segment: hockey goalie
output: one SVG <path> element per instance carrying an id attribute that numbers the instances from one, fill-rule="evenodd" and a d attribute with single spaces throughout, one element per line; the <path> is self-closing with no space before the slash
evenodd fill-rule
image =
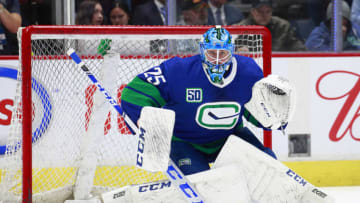
<path id="1" fill-rule="evenodd" d="M 123 91 L 121 99 L 121 105 L 132 121 L 138 121 L 143 108 L 148 106 L 175 111 L 175 122 L 171 142 L 170 157 L 183 174 L 188 175 L 190 180 L 204 197 L 207 202 L 320 202 L 333 202 L 332 198 L 313 186 L 294 172 L 277 161 L 275 153 L 269 148 L 265 147 L 257 138 L 243 123 L 243 118 L 249 121 L 258 127 L 267 130 L 283 130 L 288 123 L 295 107 L 295 94 L 294 89 L 286 79 L 273 75 L 264 78 L 261 68 L 250 58 L 234 54 L 234 44 L 230 33 L 219 25 L 210 29 L 205 33 L 200 43 L 200 54 L 186 58 L 174 57 L 136 76 L 126 87 Z M 213 163 L 211 170 L 209 163 Z"/>
<path id="2" fill-rule="evenodd" d="M 233 54 L 234 46 L 231 34 L 220 26 L 215 26 L 204 33 L 203 37 L 199 44 L 201 54 L 185 58 L 174 57 L 137 75 L 123 90 L 121 98 L 121 107 L 105 92 L 103 88 L 80 60 L 71 50 L 69 53 L 105 95 L 110 102 L 123 116 L 130 130 L 139 136 L 138 152 L 135 165 L 150 171 L 164 171 L 172 182 L 155 182 L 142 185 L 130 186 L 102 194 L 103 202 L 210 202 L 273 203 L 332 203 L 334 199 L 317 188 L 277 160 L 274 152 L 262 144 L 251 130 L 244 125 L 244 119 L 261 129 L 268 130 L 284 130 L 290 120 L 295 108 L 295 90 L 287 79 L 274 75 L 264 78 L 261 69 L 252 58 Z M 97 99 L 99 112 L 105 111 L 105 99 Z M 111 78 L 114 70 L 105 75 L 108 85 L 115 84 Z M 87 191 L 81 190 L 74 197 L 86 198 Z M 110 63 L 115 64 L 116 60 Z"/>

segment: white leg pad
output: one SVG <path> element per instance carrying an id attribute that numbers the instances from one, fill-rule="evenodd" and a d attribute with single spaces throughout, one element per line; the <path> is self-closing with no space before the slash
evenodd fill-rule
<path id="1" fill-rule="evenodd" d="M 194 174 L 187 177 L 194 185 L 202 195 L 207 203 L 230 202 L 235 202 L 248 203 L 251 201 L 247 185 L 245 180 L 246 180 L 239 166 L 235 164 L 224 166 L 213 169 L 203 172 Z"/>
<path id="2" fill-rule="evenodd" d="M 100 199 L 95 199 L 93 200 L 67 200 L 63 203 L 102 203 Z"/>
<path id="3" fill-rule="evenodd" d="M 308 182 L 300 176 L 280 162 L 271 157 L 248 143 L 233 135 L 228 138 L 228 139 L 218 156 L 213 167 L 216 168 L 235 163 L 239 165 L 244 174 L 252 200 L 264 203 L 270 203 L 275 202 L 280 203 L 284 202 L 301 203 L 334 203 L 334 198 L 325 193 Z"/>
<path id="4" fill-rule="evenodd" d="M 232 202 L 247 203 L 251 203 L 250 198 L 246 183 L 242 174 L 237 165 L 234 164 L 225 166 L 186 176 L 189 180 L 203 197 L 206 203 Z M 181 193 L 178 192 L 174 184 L 167 180 L 161 181 L 126 187 L 122 188 L 102 194 L 102 199 L 104 203 L 120 203 L 124 202 L 128 203 L 135 202 L 141 202 L 154 203 L 163 202 L 182 203 L 186 203 Z"/>

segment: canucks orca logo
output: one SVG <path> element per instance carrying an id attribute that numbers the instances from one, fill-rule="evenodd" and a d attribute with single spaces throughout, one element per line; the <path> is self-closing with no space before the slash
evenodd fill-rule
<path id="1" fill-rule="evenodd" d="M 32 79 L 32 85 L 31 85 L 33 93 L 35 92 L 35 95 L 33 97 L 35 105 L 33 105 L 34 109 L 33 110 L 34 114 L 33 123 L 32 142 L 35 143 L 46 131 L 50 123 L 52 116 L 52 105 L 50 101 L 50 97 L 43 85 L 33 78 Z M 15 69 L 4 67 L 0 67 L 0 78 L 2 77 L 17 80 L 18 71 Z M 4 154 L 6 150 L 6 145 L 0 145 L 0 155 Z M 16 146 L 20 146 L 20 144 Z M 12 112 L 15 113 L 17 112 Z"/>
<path id="2" fill-rule="evenodd" d="M 208 129 L 230 129 L 234 127 L 238 121 L 240 112 L 241 111 L 241 107 L 238 103 L 234 102 L 214 102 L 212 103 L 205 103 L 198 107 L 196 117 L 196 122 L 201 126 Z"/>

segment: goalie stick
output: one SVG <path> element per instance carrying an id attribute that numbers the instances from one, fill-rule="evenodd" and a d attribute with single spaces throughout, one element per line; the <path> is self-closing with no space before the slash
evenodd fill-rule
<path id="1" fill-rule="evenodd" d="M 203 203 L 204 199 L 195 188 L 187 179 L 183 173 L 176 166 L 170 158 L 169 160 L 168 167 L 165 173 L 169 179 L 173 182 L 182 193 L 187 201 L 190 203 Z M 137 126 L 123 110 L 119 104 L 111 96 L 99 82 L 94 75 L 93 75 L 85 64 L 77 54 L 74 49 L 70 48 L 67 53 L 73 60 L 86 74 L 93 84 L 94 83 L 103 94 L 108 101 L 124 119 L 127 123 L 136 133 L 136 135 L 140 132 Z"/>

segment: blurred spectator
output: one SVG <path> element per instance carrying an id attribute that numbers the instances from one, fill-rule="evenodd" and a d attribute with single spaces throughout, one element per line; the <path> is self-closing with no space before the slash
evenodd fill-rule
<path id="1" fill-rule="evenodd" d="M 134 8 L 132 23 L 135 25 L 165 25 L 166 23 L 166 0 L 151 0 L 143 4 L 141 4 Z"/>
<path id="2" fill-rule="evenodd" d="M 21 20 L 19 1 L 17 0 L 1 0 L 0 3 L 0 54 L 3 55 L 14 55 L 18 54 L 18 45 L 16 35 L 18 29 L 21 25 L 22 19 Z"/>
<path id="3" fill-rule="evenodd" d="M 155 43 L 159 41 L 152 42 L 144 39 L 138 38 L 134 34 L 134 38 L 129 37 L 123 40 L 120 34 L 119 38 L 109 39 L 101 39 L 99 44 L 97 48 L 97 54 L 108 57 L 104 57 L 104 59 L 115 54 L 128 55 L 139 55 L 148 54 L 150 51 L 150 43 Z M 108 17 L 111 25 L 128 25 L 130 18 L 130 13 L 128 7 L 128 5 L 121 0 L 115 0 L 110 8 Z"/>
<path id="4" fill-rule="evenodd" d="M 22 26 L 37 25 L 48 25 L 55 24 L 55 19 L 51 18 L 55 17 L 51 15 L 53 14 L 52 9 L 52 2 L 47 0 L 19 0 L 20 4 L 20 11 L 22 18 Z"/>
<path id="5" fill-rule="evenodd" d="M 151 0 L 143 4 L 139 4 L 136 8 L 135 6 L 132 19 L 132 24 L 135 25 L 165 25 L 166 23 L 166 16 L 167 18 L 166 11 L 166 4 L 167 0 Z M 151 42 L 150 40 L 151 53 L 165 53 L 167 50 L 167 41 L 165 40 L 152 40 Z"/>
<path id="6" fill-rule="evenodd" d="M 352 23 L 358 25 L 356 26 L 360 26 L 360 0 L 353 0 L 351 8 L 351 19 Z"/>
<path id="7" fill-rule="evenodd" d="M 108 16 L 110 26 L 111 25 L 128 25 L 130 20 L 130 13 L 128 5 L 121 1 L 117 0 L 116 0 L 112 2 L 112 6 L 110 8 Z"/>
<path id="8" fill-rule="evenodd" d="M 245 19 L 241 21 L 238 25 L 261 25 L 266 27 L 270 30 L 272 38 L 272 51 L 305 51 L 306 49 L 305 45 L 301 40 L 297 38 L 295 33 L 289 22 L 286 20 L 276 16 L 272 16 L 272 0 L 252 0 L 252 7 L 249 16 Z"/>
<path id="9" fill-rule="evenodd" d="M 128 0 L 132 2 L 131 3 L 132 8 L 134 8 L 141 4 L 143 4 L 149 1 L 150 0 Z"/>
<path id="10" fill-rule="evenodd" d="M 302 3 L 295 3 L 289 4 L 284 8 L 276 6 L 276 10 L 283 10 L 287 11 L 286 14 L 285 19 L 290 22 L 291 25 L 295 32 L 297 37 L 302 41 L 305 42 L 311 32 L 314 29 L 315 25 L 315 21 L 314 23 L 315 16 L 313 12 L 309 12 L 311 11 L 307 8 L 313 7 L 317 8 L 316 12 L 320 14 L 321 9 L 319 9 L 317 5 L 322 1 L 320 0 L 316 0 L 318 1 L 313 1 L 306 4 Z M 318 24 L 316 25 L 320 24 L 321 18 Z M 275 14 L 273 10 L 273 15 Z M 281 16 L 276 15 L 279 17 Z"/>
<path id="11" fill-rule="evenodd" d="M 208 24 L 211 25 L 231 25 L 241 21 L 244 17 L 240 9 L 236 8 L 232 6 L 227 3 L 227 0 L 209 0 L 209 9 L 208 14 L 209 12 L 208 20 Z"/>
<path id="12" fill-rule="evenodd" d="M 102 25 L 104 21 L 103 10 L 101 4 L 96 0 L 86 0 L 82 1 L 77 12 L 75 22 L 78 25 Z M 91 40 L 77 40 L 76 49 L 76 51 L 77 49 L 79 54 L 86 55 L 93 55 L 97 53 L 98 40 L 93 40 L 91 43 Z"/>
<path id="13" fill-rule="evenodd" d="M 131 0 L 100 0 L 101 5 L 102 5 L 104 16 L 104 24 L 111 24 L 109 16 L 110 10 L 114 8 L 115 3 L 118 3 L 124 5 L 124 7 L 127 7 L 128 14 L 129 16 L 131 15 L 131 11 L 132 5 Z"/>
<path id="14" fill-rule="evenodd" d="M 182 14 L 180 18 L 180 21 L 176 24 L 181 25 L 206 25 L 208 21 L 208 5 L 205 1 L 201 0 L 196 1 L 192 0 L 183 0 L 181 4 L 180 4 L 182 12 Z M 198 53 L 199 49 L 199 43 L 200 39 L 196 40 L 192 39 L 180 39 L 176 40 L 176 50 L 177 54 L 181 54 L 183 53 L 190 54 L 194 54 Z"/>
<path id="15" fill-rule="evenodd" d="M 325 16 L 324 11 L 326 8 L 329 1 L 330 0 L 318 0 L 314 1 L 307 1 L 306 5 L 307 15 L 311 18 L 314 23 L 315 26 L 318 26 L 321 22 L 323 18 L 323 16 Z"/>
<path id="16" fill-rule="evenodd" d="M 192 0 L 183 0 L 181 6 L 182 13 L 181 14 L 180 21 L 176 24 L 181 25 L 206 25 L 208 20 L 208 5 L 205 1 L 201 0 L 196 1 Z"/>
<path id="17" fill-rule="evenodd" d="M 312 51 L 331 51 L 331 25 L 332 13 L 333 7 L 331 2 L 327 8 L 327 12 L 326 19 L 318 26 L 314 28 L 307 40 L 306 43 L 307 48 Z M 352 25 L 350 19 L 350 8 L 348 4 L 344 1 L 342 1 L 342 24 L 343 46 L 343 50 L 360 50 L 360 41 L 359 37 L 360 31 L 359 27 L 355 24 Z"/>
<path id="18" fill-rule="evenodd" d="M 79 9 L 78 9 L 76 17 L 75 22 L 77 25 L 99 25 L 103 24 L 104 19 L 102 6 L 101 5 L 98 1 L 94 0 L 83 0 L 85 1 L 81 2 Z"/>
<path id="19" fill-rule="evenodd" d="M 129 23 L 130 17 L 130 13 L 128 9 L 128 5 L 124 3 L 120 0 L 115 0 L 109 8 L 109 12 L 107 16 L 108 20 L 109 18 L 109 23 L 107 24 L 114 25 L 128 25 Z M 111 39 L 102 39 L 97 49 L 98 54 L 105 55 L 111 50 L 115 53 L 113 45 L 114 46 Z M 127 46 L 122 44 L 124 43 L 117 42 L 117 45 L 121 44 L 120 45 L 120 49 L 118 48 L 117 47 L 116 51 L 121 50 L 121 47 L 126 47 Z"/>

